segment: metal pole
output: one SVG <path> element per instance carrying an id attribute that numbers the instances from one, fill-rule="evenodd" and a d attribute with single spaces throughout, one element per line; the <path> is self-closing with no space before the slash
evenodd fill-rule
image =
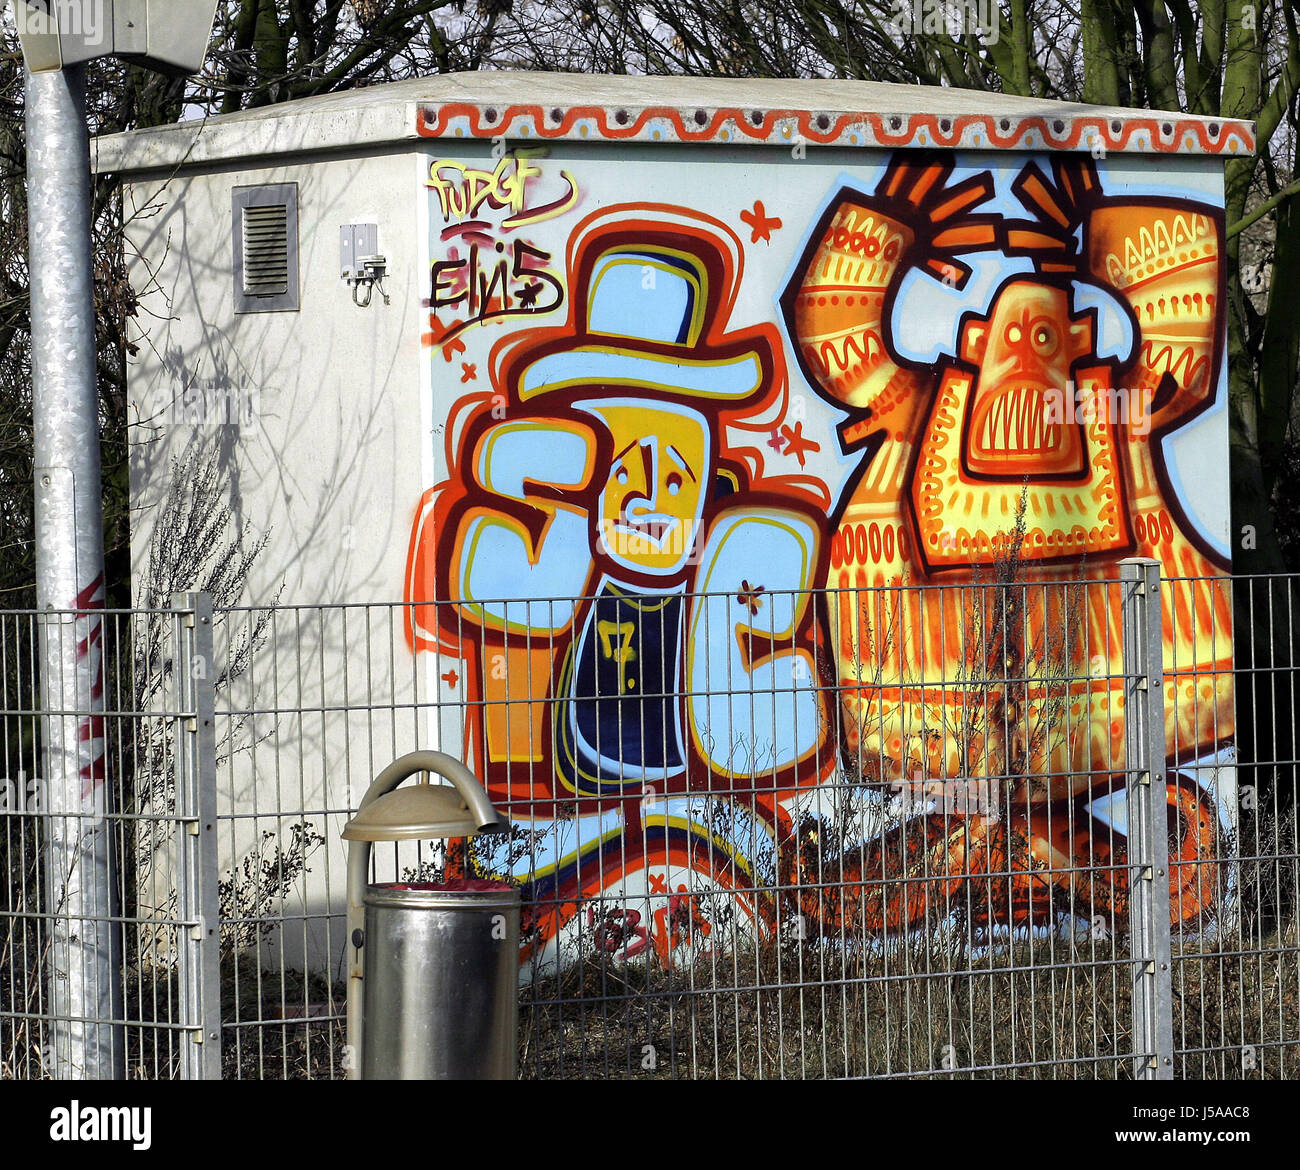
<path id="1" fill-rule="evenodd" d="M 103 718 L 102 617 L 105 596 L 91 241 L 90 167 L 83 66 L 26 75 L 26 115 L 38 606 L 51 612 L 43 624 L 42 687 L 46 816 L 45 887 L 47 899 L 50 1037 L 47 1067 L 55 1078 L 121 1078 L 126 1066 L 122 1020 L 122 994 L 117 979 L 121 942 L 118 927 Z"/>
<path id="2" fill-rule="evenodd" d="M 219 932 L 219 881 L 216 824 L 216 757 L 214 715 L 213 611 L 211 594 L 193 592 L 174 594 L 176 645 L 174 668 L 179 704 L 175 744 L 178 851 L 177 884 L 181 924 L 179 942 L 181 1007 L 185 1030 L 181 1053 L 182 1079 L 221 1079 L 221 1043 Z"/>
<path id="3" fill-rule="evenodd" d="M 1123 653 L 1128 826 L 1133 1035 L 1135 1052 L 1134 1077 L 1140 1080 L 1173 1080 L 1173 1044 L 1169 847 L 1167 833 L 1167 798 L 1160 562 L 1146 557 L 1121 561 Z"/>

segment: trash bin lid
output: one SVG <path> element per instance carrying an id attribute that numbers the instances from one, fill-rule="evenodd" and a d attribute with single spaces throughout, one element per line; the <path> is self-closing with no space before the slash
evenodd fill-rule
<path id="1" fill-rule="evenodd" d="M 504 826 L 483 826 L 455 787 L 424 783 L 396 789 L 375 799 L 360 810 L 342 832 L 343 839 L 351 841 L 394 841 L 433 838 L 465 838 L 483 831 L 498 830 Z"/>

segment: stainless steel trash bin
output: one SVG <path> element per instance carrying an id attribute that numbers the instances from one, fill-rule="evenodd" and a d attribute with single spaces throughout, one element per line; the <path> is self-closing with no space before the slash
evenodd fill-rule
<path id="1" fill-rule="evenodd" d="M 457 878 L 443 883 L 366 885 L 373 842 L 462 837 L 508 830 L 508 823 L 494 810 L 481 786 L 461 763 L 441 753 L 421 750 L 396 760 L 374 781 L 342 835 L 348 842 L 348 1076 L 355 1079 L 511 1079 L 517 1072 L 517 998 L 520 902 L 518 890 L 502 882 Z M 422 783 L 399 789 L 402 780 L 418 773 L 435 773 L 453 782 L 450 786 Z"/>

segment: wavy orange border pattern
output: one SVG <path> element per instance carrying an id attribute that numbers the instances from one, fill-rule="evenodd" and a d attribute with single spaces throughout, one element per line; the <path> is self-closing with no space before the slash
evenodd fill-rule
<path id="1" fill-rule="evenodd" d="M 417 108 L 416 131 L 423 138 L 490 138 L 499 136 L 544 140 L 593 140 L 772 145 L 793 144 L 799 139 L 812 145 L 865 147 L 1048 150 L 1093 150 L 1099 142 L 1108 152 L 1210 155 L 1252 155 L 1255 151 L 1255 128 L 1252 122 L 1227 119 L 1207 123 L 1164 113 L 1118 119 L 1100 117 L 1002 116 L 984 113 L 955 116 L 921 113 L 908 115 L 865 112 L 820 113 L 808 110 L 650 107 L 632 109 L 597 106 L 543 107 L 539 105 L 500 106 L 450 103 Z"/>

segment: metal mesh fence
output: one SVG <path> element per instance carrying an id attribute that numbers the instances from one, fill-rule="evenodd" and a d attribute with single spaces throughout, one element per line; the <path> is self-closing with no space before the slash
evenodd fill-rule
<path id="1" fill-rule="evenodd" d="M 175 724 L 181 713 L 167 693 L 171 637 L 178 613 L 100 611 L 75 613 L 25 611 L 0 613 L 0 740 L 5 768 L 0 794 L 5 881 L 0 926 L 0 1076 L 27 1079 L 53 1074 L 84 1075 L 85 1054 L 103 1050 L 120 1075 L 158 1080 L 181 1074 L 184 1018 L 176 965 L 182 930 L 175 883 L 179 826 L 172 769 Z M 78 711 L 57 711 L 42 703 L 38 679 L 43 647 L 96 655 L 101 684 Z M 41 747 L 50 727 L 65 723 L 88 751 L 89 764 L 52 779 Z"/>
<path id="2" fill-rule="evenodd" d="M 1174 1007 L 1176 1075 L 1191 1079 L 1294 1078 L 1300 1070 L 1300 955 L 1297 925 L 1300 879 L 1296 813 L 1297 777 L 1297 686 L 1300 657 L 1296 577 L 1238 577 L 1232 581 L 1235 629 L 1231 683 L 1235 692 L 1235 800 L 1229 864 L 1216 855 L 1197 858 L 1184 867 L 1194 870 L 1202 887 L 1213 890 L 1227 908 L 1210 929 L 1175 938 L 1170 993 Z M 1167 699 L 1184 710 L 1204 708 L 1205 693 L 1185 688 Z M 1171 744 L 1171 755 L 1185 772 L 1191 767 L 1188 748 Z"/>
<path id="3" fill-rule="evenodd" d="M 434 746 L 468 762 L 514 825 L 508 837 L 376 847 L 374 880 L 424 881 L 465 874 L 504 876 L 524 889 L 520 1064 L 523 1077 L 1249 1077 L 1293 1075 L 1300 1052 L 1293 580 L 1174 580 L 1153 584 L 1137 570 L 1126 579 L 782 593 L 635 595 L 457 604 L 242 608 L 216 612 L 205 635 L 201 597 L 166 611 L 102 613 L 104 802 L 98 817 L 112 841 L 114 903 L 78 912 L 120 928 L 121 960 L 112 969 L 114 1024 L 128 1076 L 343 1077 L 346 857 L 340 835 L 373 777 L 397 755 Z M 56 1045 L 78 1042 L 80 1020 L 50 995 L 59 908 L 49 904 L 50 802 L 35 801 L 45 723 L 37 685 L 45 613 L 0 615 L 7 896 L 0 919 L 0 1055 L 5 1076 L 69 1075 Z"/>

